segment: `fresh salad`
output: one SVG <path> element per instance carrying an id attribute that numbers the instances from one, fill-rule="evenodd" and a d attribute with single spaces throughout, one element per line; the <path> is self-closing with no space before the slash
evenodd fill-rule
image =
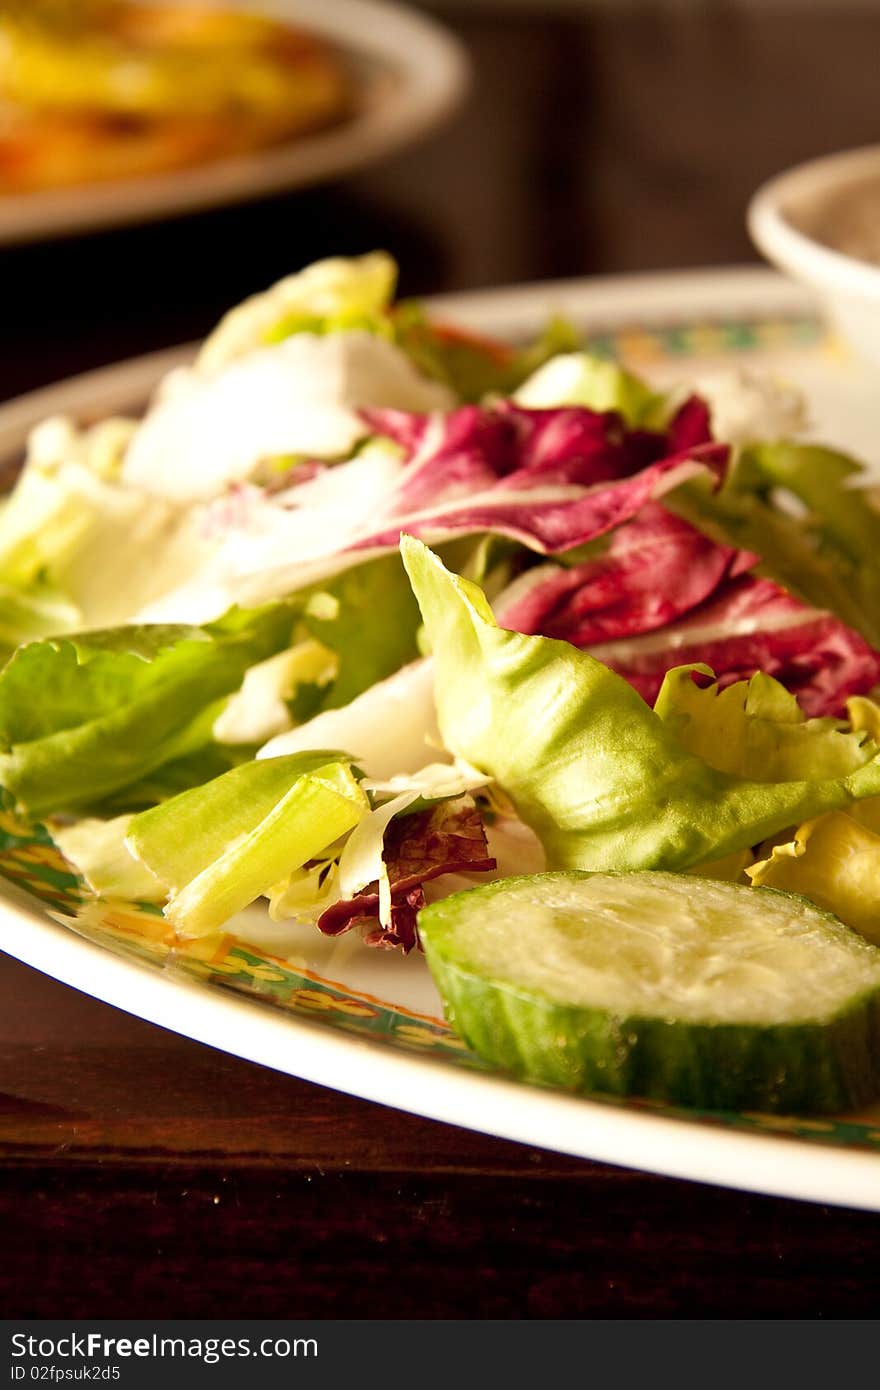
<path id="1" fill-rule="evenodd" d="M 571 326 L 555 320 L 527 347 L 481 340 L 394 298 L 396 267 L 386 254 L 318 262 L 232 310 L 189 365 L 168 375 L 142 419 L 46 420 L 32 432 L 23 471 L 0 511 L 0 795 L 19 816 L 42 822 L 94 894 L 157 904 L 182 939 L 215 935 L 245 906 L 265 898 L 269 920 L 359 936 L 367 948 L 423 949 L 453 1024 L 484 1058 L 536 1081 L 713 1106 L 838 1110 L 880 1094 L 880 701 L 880 508 L 857 461 L 803 440 L 804 406 L 790 388 L 739 378 L 659 392 L 614 362 L 585 354 Z"/>

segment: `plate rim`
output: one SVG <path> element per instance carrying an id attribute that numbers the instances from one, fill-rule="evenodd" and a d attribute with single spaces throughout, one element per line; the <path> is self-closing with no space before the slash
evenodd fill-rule
<path id="1" fill-rule="evenodd" d="M 544 1089 L 493 1072 L 452 1067 L 444 1060 L 332 1029 L 317 1021 L 166 971 L 109 950 L 51 919 L 20 888 L 0 879 L 0 917 L 27 929 L 21 941 L 3 941 L 3 952 L 85 994 L 183 1036 L 284 1073 L 381 1104 L 490 1135 L 591 1160 L 774 1197 L 805 1200 L 854 1209 L 880 1211 L 880 1160 L 868 1149 L 802 1141 L 794 1135 L 736 1130 L 678 1115 Z M 686 319 L 689 306 L 712 304 L 726 313 L 814 311 L 815 299 L 774 271 L 746 266 L 717 269 L 552 281 L 426 298 L 432 312 L 454 314 L 490 331 L 530 321 L 563 299 L 571 312 L 629 304 L 640 307 L 642 321 L 661 320 L 674 303 Z M 110 393 L 115 403 L 144 398 L 163 372 L 192 356 L 191 344 L 90 371 L 0 405 L 0 460 L 13 439 L 22 440 L 28 426 L 58 406 L 71 410 Z M 237 1019 L 233 1046 L 228 1021 Z"/>
<path id="2" fill-rule="evenodd" d="M 573 315 L 585 312 L 607 313 L 618 327 L 630 318 L 646 326 L 667 321 L 672 309 L 685 323 L 697 313 L 711 313 L 722 301 L 725 313 L 746 317 L 774 314 L 819 313 L 816 295 L 776 270 L 759 265 L 739 264 L 685 270 L 640 272 L 531 281 L 519 284 L 414 297 L 432 314 L 454 316 L 464 327 L 491 333 L 531 333 L 541 318 L 563 306 Z M 0 466 L 10 440 L 27 427 L 27 422 L 58 410 L 78 406 L 93 393 L 108 397 L 114 411 L 145 397 L 165 373 L 192 360 L 200 347 L 200 339 L 137 355 L 72 375 L 0 401 Z"/>
<path id="3" fill-rule="evenodd" d="M 271 147 L 163 173 L 29 193 L 0 195 L 0 246 L 42 242 L 185 215 L 307 187 L 362 170 L 429 134 L 458 108 L 470 85 L 471 62 L 465 45 L 436 17 L 392 0 L 228 0 L 245 7 L 287 18 L 348 50 L 350 56 L 396 70 L 402 89 L 345 123 Z"/>
<path id="4" fill-rule="evenodd" d="M 795 1136 L 739 1131 L 677 1115 L 555 1091 L 489 1071 L 460 1069 L 438 1058 L 389 1046 L 380 1039 L 353 1035 L 218 987 L 212 987 L 112 951 L 41 914 L 16 886 L 0 881 L 0 909 L 31 928 L 26 947 L 2 952 L 68 986 L 152 1024 L 228 1054 L 361 1099 L 500 1138 L 593 1161 L 763 1195 L 880 1212 L 880 1160 L 868 1150 L 804 1143 Z M 476 1118 L 487 1098 L 492 1102 L 492 1125 Z M 295 1070 L 279 1056 L 279 1042 L 296 1054 Z M 137 983 L 137 1007 L 123 1001 L 134 979 Z M 836 1189 L 828 1189 L 829 1163 L 835 1167 Z M 235 1045 L 229 1041 L 235 1019 Z"/>

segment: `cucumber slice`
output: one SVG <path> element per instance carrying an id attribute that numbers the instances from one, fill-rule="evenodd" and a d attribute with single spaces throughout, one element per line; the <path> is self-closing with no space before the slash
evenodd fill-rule
<path id="1" fill-rule="evenodd" d="M 439 900 L 419 913 L 419 929 L 428 964 L 443 998 L 449 1020 L 473 1050 L 492 1063 L 525 1078 L 577 1090 L 641 1096 L 705 1108 L 815 1112 L 834 1111 L 857 1105 L 880 1092 L 880 950 L 798 895 L 660 872 L 625 874 L 556 872 L 501 880 Z"/>

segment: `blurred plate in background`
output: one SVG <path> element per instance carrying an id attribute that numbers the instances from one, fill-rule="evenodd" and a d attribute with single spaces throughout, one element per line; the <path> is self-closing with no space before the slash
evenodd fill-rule
<path id="1" fill-rule="evenodd" d="M 335 46 L 352 72 L 356 90 L 354 114 L 332 128 L 298 136 L 272 147 L 174 171 L 50 190 L 0 195 L 0 245 L 39 240 L 171 216 L 312 185 L 363 168 L 422 137 L 449 116 L 464 95 L 468 81 L 468 61 L 462 46 L 445 28 L 413 10 L 380 0 L 228 0 L 227 8 L 264 14 L 311 32 Z"/>

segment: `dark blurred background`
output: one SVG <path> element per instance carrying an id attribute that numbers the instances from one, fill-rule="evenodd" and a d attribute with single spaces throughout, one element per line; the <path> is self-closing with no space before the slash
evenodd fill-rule
<path id="1" fill-rule="evenodd" d="M 0 330 L 0 394 L 8 396 L 78 370 L 201 335 L 234 301 L 318 256 L 386 247 L 400 259 L 403 292 L 416 294 L 544 278 L 755 260 L 742 220 L 748 196 L 765 177 L 805 157 L 878 139 L 880 116 L 877 99 L 880 6 L 869 0 L 706 0 L 426 0 L 425 7 L 453 29 L 470 51 L 475 76 L 469 99 L 454 118 L 420 145 L 352 178 L 242 207 L 41 245 L 0 250 L 4 304 Z"/>

